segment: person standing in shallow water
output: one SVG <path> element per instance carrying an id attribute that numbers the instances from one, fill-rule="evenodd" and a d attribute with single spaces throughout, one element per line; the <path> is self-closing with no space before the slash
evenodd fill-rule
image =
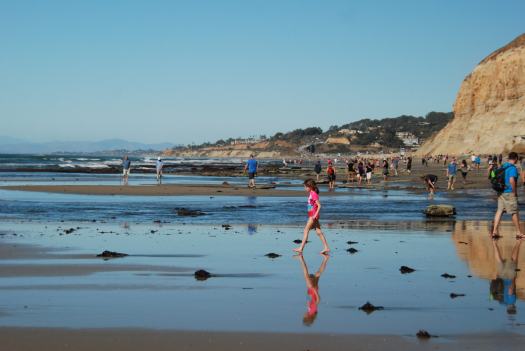
<path id="1" fill-rule="evenodd" d="M 457 166 L 456 159 L 452 158 L 451 162 L 448 164 L 446 173 L 448 181 L 447 190 L 454 190 L 454 186 L 457 174 Z"/>
<path id="2" fill-rule="evenodd" d="M 461 166 L 460 170 L 463 180 L 463 184 L 466 184 L 467 182 L 467 177 L 469 170 L 470 172 L 470 168 L 468 165 L 466 160 L 464 158 L 461 162 Z"/>
<path id="3" fill-rule="evenodd" d="M 122 178 L 124 185 L 128 185 L 128 181 L 131 167 L 131 162 L 126 154 L 123 159 L 122 164 L 123 169 Z"/>
<path id="4" fill-rule="evenodd" d="M 328 161 L 328 165 L 327 170 L 326 169 L 329 185 L 329 189 L 332 190 L 335 188 L 336 175 L 336 171 L 331 161 Z"/>
<path id="5" fill-rule="evenodd" d="M 316 181 L 319 182 L 319 180 L 320 174 L 322 170 L 321 161 L 319 160 L 318 159 L 314 167 L 314 171 L 316 174 Z"/>
<path id="6" fill-rule="evenodd" d="M 256 187 L 255 182 L 255 178 L 257 174 L 258 167 L 258 163 L 255 158 L 253 154 L 251 154 L 249 159 L 246 163 L 244 169 L 244 173 L 248 172 L 248 177 L 249 179 L 248 184 L 248 188 L 254 188 Z"/>
<path id="7" fill-rule="evenodd" d="M 310 230 L 314 229 L 319 237 L 323 245 L 323 249 L 320 254 L 327 254 L 330 250 L 323 232 L 322 233 L 321 226 L 319 221 L 320 215 L 321 205 L 319 197 L 319 190 L 314 180 L 312 179 L 308 179 L 304 181 L 304 188 L 309 194 L 307 204 L 308 216 L 308 220 L 306 224 L 304 229 L 302 241 L 299 247 L 293 250 L 301 255 L 307 242 Z"/>
<path id="8" fill-rule="evenodd" d="M 499 226 L 503 213 L 509 213 L 512 217 L 512 221 L 516 230 L 516 238 L 524 238 L 525 236 L 520 226 L 517 189 L 519 175 L 516 166 L 518 159 L 517 153 L 511 152 L 508 157 L 508 161 L 502 165 L 505 173 L 505 188 L 503 193 L 498 194 L 498 208 L 495 215 L 492 233 L 493 238 L 499 238 Z"/>
<path id="9" fill-rule="evenodd" d="M 410 157 L 408 157 L 407 161 L 406 170 L 409 176 L 411 174 L 412 164 L 412 158 Z"/>

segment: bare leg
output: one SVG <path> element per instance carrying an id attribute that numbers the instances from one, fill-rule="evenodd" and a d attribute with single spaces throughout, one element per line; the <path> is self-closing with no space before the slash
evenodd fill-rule
<path id="1" fill-rule="evenodd" d="M 323 250 L 319 253 L 324 254 L 326 254 L 331 251 L 330 250 L 329 248 L 325 237 L 324 234 L 320 228 L 321 227 L 317 227 L 316 230 L 317 235 L 318 235 L 321 240 L 323 244 Z"/>
<path id="2" fill-rule="evenodd" d="M 498 210 L 495 215 L 494 220 L 492 234 L 493 237 L 495 237 L 499 235 L 499 226 L 503 212 L 499 210 Z"/>
<path id="3" fill-rule="evenodd" d="M 516 213 L 512 215 L 512 221 L 516 229 L 517 237 L 521 238 L 525 236 L 523 232 L 521 230 L 519 217 L 519 213 Z"/>
<path id="4" fill-rule="evenodd" d="M 298 253 L 302 253 L 302 250 L 303 252 L 305 246 L 308 239 L 309 232 L 311 228 L 313 223 L 313 219 L 311 218 L 309 218 L 307 223 L 304 229 L 302 241 L 299 247 L 292 250 Z"/>

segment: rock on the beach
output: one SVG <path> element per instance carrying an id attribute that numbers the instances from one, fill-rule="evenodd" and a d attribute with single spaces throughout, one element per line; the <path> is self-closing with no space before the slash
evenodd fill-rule
<path id="1" fill-rule="evenodd" d="M 265 256 L 269 258 L 274 259 L 280 257 L 281 255 L 271 252 L 265 255 Z"/>
<path id="2" fill-rule="evenodd" d="M 202 270 L 197 270 L 194 274 L 195 279 L 200 280 L 205 280 L 211 277 L 211 274 L 205 270 L 204 270 L 200 269 Z"/>
<path id="3" fill-rule="evenodd" d="M 463 297 L 466 295 L 464 294 L 450 293 L 450 298 L 454 299 L 458 297 Z"/>
<path id="4" fill-rule="evenodd" d="M 454 206 L 450 205 L 430 205 L 425 209 L 424 214 L 428 217 L 450 217 L 456 215 L 456 210 Z"/>
<path id="5" fill-rule="evenodd" d="M 128 256 L 128 254 L 116 252 L 106 250 L 99 254 L 98 253 L 97 257 L 108 258 L 117 258 L 124 257 Z"/>
<path id="6" fill-rule="evenodd" d="M 354 254 L 358 252 L 358 250 L 354 248 L 350 248 L 345 251 L 349 252 L 350 254 Z"/>
<path id="7" fill-rule="evenodd" d="M 428 339 L 436 336 L 431 335 L 428 331 L 424 330 L 419 330 L 416 335 L 419 339 Z"/>
<path id="8" fill-rule="evenodd" d="M 231 225 L 227 224 L 223 224 L 222 227 L 223 228 L 226 230 L 230 230 L 232 227 Z"/>
<path id="9" fill-rule="evenodd" d="M 415 271 L 416 270 L 407 266 L 401 266 L 399 270 L 400 270 L 401 274 L 406 274 L 411 273 Z"/>
<path id="10" fill-rule="evenodd" d="M 175 209 L 178 216 L 190 216 L 192 217 L 205 215 L 205 213 L 199 210 L 193 210 L 185 208 L 177 208 Z"/>
<path id="11" fill-rule="evenodd" d="M 348 246 L 349 245 L 358 244 L 358 242 L 354 241 L 347 241 Z"/>
<path id="12" fill-rule="evenodd" d="M 382 306 L 376 306 L 370 303 L 371 302 L 367 302 L 358 309 L 361 310 L 369 314 L 375 311 L 379 310 L 383 310 L 385 308 Z"/>
<path id="13" fill-rule="evenodd" d="M 447 279 L 452 279 L 457 278 L 455 277 L 457 276 L 453 275 L 447 273 L 445 273 L 440 276 Z"/>

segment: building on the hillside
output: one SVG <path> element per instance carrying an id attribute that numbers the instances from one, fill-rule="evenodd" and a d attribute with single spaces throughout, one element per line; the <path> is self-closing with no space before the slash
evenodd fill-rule
<path id="1" fill-rule="evenodd" d="M 251 137 L 249 138 L 241 138 L 231 141 L 231 145 L 248 144 L 255 144 L 261 142 L 263 139 L 260 137 Z"/>
<path id="2" fill-rule="evenodd" d="M 419 138 L 413 134 L 409 132 L 396 132 L 396 136 L 403 141 L 404 145 L 408 146 L 412 146 L 419 145 Z"/>
<path id="3" fill-rule="evenodd" d="M 362 134 L 363 132 L 359 130 L 355 129 L 351 129 L 343 128 L 345 129 L 341 129 L 337 132 L 340 134 L 353 136 L 355 135 Z"/>

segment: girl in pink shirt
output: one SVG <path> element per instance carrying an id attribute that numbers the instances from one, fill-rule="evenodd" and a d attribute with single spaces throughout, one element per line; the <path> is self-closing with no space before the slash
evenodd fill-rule
<path id="1" fill-rule="evenodd" d="M 310 229 L 314 229 L 321 240 L 324 247 L 320 254 L 327 254 L 330 250 L 327 243 L 326 239 L 321 229 L 319 219 L 319 215 L 321 207 L 321 204 L 319 200 L 319 190 L 314 180 L 312 179 L 306 179 L 304 184 L 305 191 L 309 192 L 308 203 L 308 220 L 306 225 L 304 229 L 303 238 L 301 243 L 299 247 L 294 249 L 295 252 L 301 254 L 307 241 Z"/>

